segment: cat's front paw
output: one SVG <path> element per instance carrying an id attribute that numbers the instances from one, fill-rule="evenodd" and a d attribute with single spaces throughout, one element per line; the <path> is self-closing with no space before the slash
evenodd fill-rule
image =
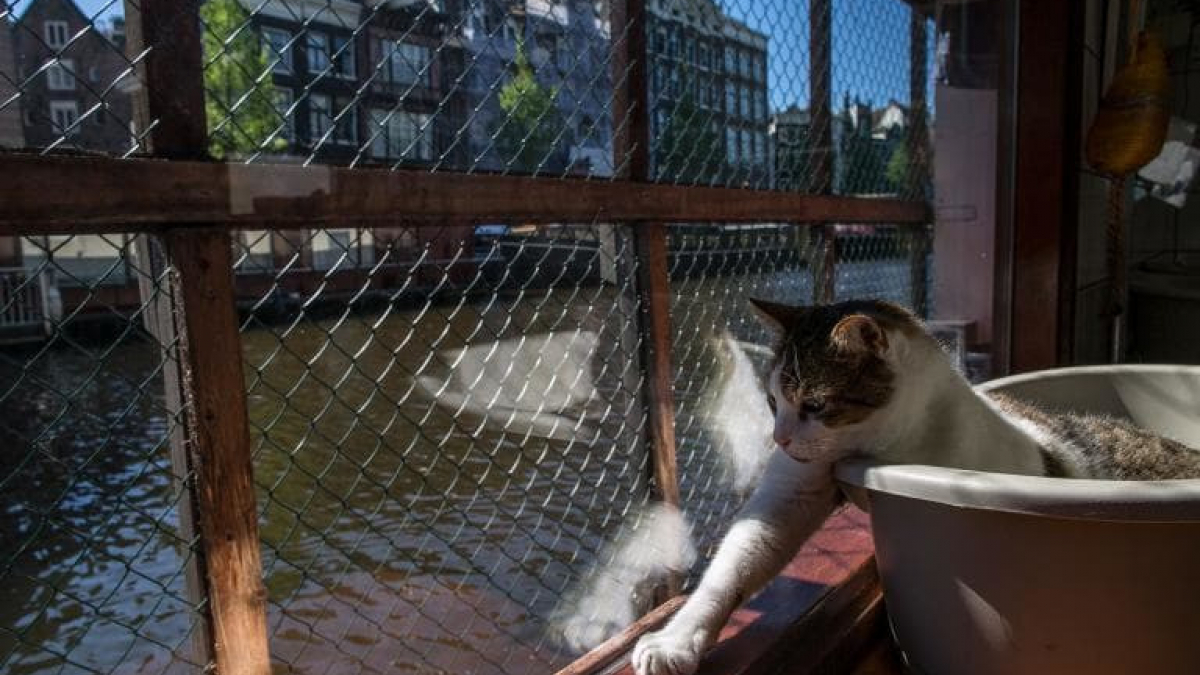
<path id="1" fill-rule="evenodd" d="M 660 632 L 647 634 L 640 639 L 634 648 L 631 660 L 636 675 L 691 675 L 696 671 L 701 657 L 709 642 L 707 633 L 700 631 L 690 631 L 672 630 L 668 628 Z"/>

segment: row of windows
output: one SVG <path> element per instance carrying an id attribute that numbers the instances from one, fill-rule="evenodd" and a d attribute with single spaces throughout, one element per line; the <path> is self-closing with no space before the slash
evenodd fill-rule
<path id="1" fill-rule="evenodd" d="M 719 91 L 719 83 L 702 77 L 693 77 L 681 78 L 679 70 L 655 68 L 653 72 L 651 96 L 655 98 L 661 96 L 676 99 L 682 96 L 686 91 L 701 108 L 719 110 L 721 101 Z M 767 118 L 767 108 L 765 91 L 759 88 L 726 81 L 724 111 L 727 115 L 739 117 L 753 121 L 765 122 Z"/>
<path id="2" fill-rule="evenodd" d="M 711 44 L 707 41 L 681 36 L 682 31 L 674 27 L 661 27 L 655 30 L 652 48 L 654 54 L 663 55 L 676 60 L 682 60 L 703 69 L 720 70 L 723 55 L 724 73 L 738 75 L 748 79 L 766 81 L 765 56 L 761 53 L 728 45 L 724 47 L 718 44 Z"/>
<path id="3" fill-rule="evenodd" d="M 374 38 L 371 43 L 371 77 L 386 83 L 429 86 L 431 79 L 432 50 L 426 46 L 382 38 Z M 308 72 L 315 75 L 328 73 L 340 78 L 353 80 L 358 76 L 352 39 L 308 29 L 302 38 Z M 262 30 L 270 52 L 272 72 L 288 75 L 297 72 L 293 54 L 301 45 L 288 30 L 267 27 Z"/>
<path id="4" fill-rule="evenodd" d="M 726 128 L 726 150 L 727 162 L 731 164 L 745 163 L 766 164 L 767 141 L 765 133 L 739 129 Z"/>
<path id="5" fill-rule="evenodd" d="M 433 132 L 431 115 L 397 110 L 371 108 L 367 110 L 370 126 L 367 130 L 370 156 L 377 158 L 392 158 L 430 160 L 433 156 Z M 306 97 L 309 138 L 312 143 L 322 142 L 337 145 L 359 145 L 358 110 L 349 99 L 310 92 Z M 293 111 L 294 96 L 292 90 L 279 88 L 275 92 L 275 107 L 287 124 L 284 134 L 290 140 L 296 139 Z"/>

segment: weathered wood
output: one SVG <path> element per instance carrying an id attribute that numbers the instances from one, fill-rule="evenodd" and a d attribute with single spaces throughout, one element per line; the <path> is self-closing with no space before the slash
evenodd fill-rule
<path id="1" fill-rule="evenodd" d="M 142 87 L 134 98 L 134 117 L 137 130 L 147 151 L 161 158 L 202 159 L 207 157 L 207 136 L 201 31 L 198 0 L 124 0 L 127 30 L 126 49 Z"/>
<path id="2" fill-rule="evenodd" d="M 169 231 L 165 237 L 169 259 L 174 269 L 173 291 L 178 303 L 179 352 L 183 378 L 184 406 L 190 462 L 193 468 L 200 534 L 199 544 L 204 558 L 217 673 L 221 675 L 267 675 L 270 671 L 266 624 L 266 591 L 262 579 L 256 501 L 238 321 L 234 303 L 231 239 L 227 231 L 217 230 Z"/>
<path id="3" fill-rule="evenodd" d="M 787 222 L 896 223 L 928 221 L 926 203 L 723 188 L 678 186 L 631 182 L 271 165 L 233 165 L 198 162 L 0 155 L 0 235 L 161 230 L 172 226 L 309 227 L 350 220 L 360 223 L 440 223 L 446 220 L 545 222 Z"/>
<path id="4" fill-rule="evenodd" d="M 809 192 L 815 195 L 829 195 L 833 189 L 833 148 L 831 87 L 832 81 L 832 0 L 809 0 L 809 102 L 811 124 L 808 138 L 809 160 L 812 170 L 809 182 Z M 835 301 L 836 259 L 836 228 L 830 221 L 845 221 L 836 217 L 821 219 L 820 228 L 811 235 L 816 246 L 814 253 L 815 259 L 810 266 L 813 284 L 813 303 L 829 303 Z"/>
<path id="5" fill-rule="evenodd" d="M 198 540 L 195 494 L 191 490 L 190 476 L 194 470 L 188 451 L 184 410 L 180 361 L 176 348 L 178 335 L 175 320 L 174 294 L 167 271 L 167 261 L 163 242 L 157 236 L 142 234 L 135 238 L 133 247 L 136 253 L 136 273 L 144 327 L 158 344 L 163 364 L 164 405 L 167 413 L 170 432 L 168 438 L 174 490 L 181 495 L 178 502 L 178 537 L 189 544 Z M 186 597 L 197 605 L 207 597 L 203 551 L 189 549 L 182 555 Z M 193 659 L 199 663 L 212 663 L 214 657 L 210 626 L 211 618 L 205 611 L 204 620 L 197 623 L 190 635 Z"/>
<path id="6" fill-rule="evenodd" d="M 626 180 L 645 181 L 650 178 L 648 81 L 646 21 L 645 0 L 614 0 L 610 5 L 611 30 L 613 35 L 611 76 L 614 83 L 613 97 L 614 161 L 617 177 Z"/>
<path id="7" fill-rule="evenodd" d="M 648 417 L 647 438 L 651 461 L 654 498 L 678 507 L 680 498 L 678 482 L 674 425 L 673 371 L 671 362 L 670 285 L 668 266 L 666 215 L 639 211 L 636 216 L 634 238 L 637 263 L 637 285 L 641 308 L 639 331 L 642 349 L 641 362 L 645 378 L 642 398 Z M 614 163 L 619 178 L 647 187 L 652 177 L 648 78 L 647 21 L 645 0 L 616 0 L 612 3 L 614 64 L 614 115 L 622 115 L 614 144 Z M 673 573 L 653 596 L 657 603 L 680 594 L 683 578 Z M 652 186 L 655 191 L 664 186 Z"/>
<path id="8" fill-rule="evenodd" d="M 914 4 L 910 9 L 910 126 L 907 141 L 909 163 L 906 196 L 911 199 L 924 197 L 927 183 L 930 179 L 929 146 L 927 119 L 928 107 L 927 103 L 928 69 L 927 46 L 928 36 L 927 19 L 921 7 Z M 912 310 L 923 317 L 928 311 L 927 287 L 928 283 L 927 259 L 931 243 L 931 234 L 924 224 L 908 227 L 908 233 L 914 237 L 910 250 L 909 265 Z"/>
<path id="9" fill-rule="evenodd" d="M 637 639 L 646 633 L 655 630 L 666 622 L 686 600 L 686 596 L 678 595 L 660 605 L 612 637 L 602 643 L 583 656 L 557 672 L 555 675 L 590 675 L 597 672 L 615 662 L 632 649 Z"/>
<path id="10" fill-rule="evenodd" d="M 680 505 L 675 448 L 673 381 L 671 362 L 670 293 L 666 244 L 666 226 L 660 223 L 645 224 L 636 234 L 644 323 L 642 331 L 649 404 L 649 425 L 652 438 L 653 468 L 657 497 L 672 505 Z"/>

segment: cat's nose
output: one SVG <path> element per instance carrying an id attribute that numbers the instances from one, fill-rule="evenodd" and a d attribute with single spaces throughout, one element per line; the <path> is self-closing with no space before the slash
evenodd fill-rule
<path id="1" fill-rule="evenodd" d="M 774 440 L 777 445 L 782 448 L 786 448 L 791 442 L 791 437 L 783 437 L 775 436 Z"/>

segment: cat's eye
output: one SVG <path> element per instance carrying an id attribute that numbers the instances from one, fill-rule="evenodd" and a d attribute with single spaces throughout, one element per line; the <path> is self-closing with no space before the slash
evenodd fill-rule
<path id="1" fill-rule="evenodd" d="M 812 414 L 820 413 L 825 407 L 825 403 L 823 400 L 811 399 L 807 399 L 802 402 L 801 407 L 804 412 Z"/>

